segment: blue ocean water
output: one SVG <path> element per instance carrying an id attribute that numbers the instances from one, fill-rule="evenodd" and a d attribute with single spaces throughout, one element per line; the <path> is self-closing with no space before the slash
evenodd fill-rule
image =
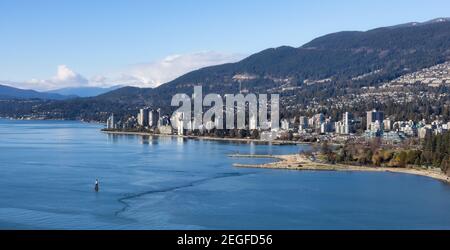
<path id="1" fill-rule="evenodd" d="M 63 121 L 22 121 L 0 120 L 0 229 L 445 229 L 450 229 L 450 185 L 425 177 L 392 173 L 287 171 L 279 170 L 233 168 L 232 163 L 261 163 L 268 159 L 234 159 L 226 156 L 233 153 L 271 154 L 294 153 L 304 150 L 309 146 L 282 146 L 256 145 L 252 143 L 235 143 L 119 135 L 108 135 L 100 132 L 102 125 Z M 100 182 L 100 193 L 94 192 L 94 182 L 97 177 Z"/>

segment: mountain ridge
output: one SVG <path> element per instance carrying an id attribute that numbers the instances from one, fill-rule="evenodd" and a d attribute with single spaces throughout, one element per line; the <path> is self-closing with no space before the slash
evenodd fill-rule
<path id="1" fill-rule="evenodd" d="M 53 93 L 40 92 L 35 90 L 27 89 L 16 88 L 11 86 L 5 85 L 4 85 L 0 83 L 0 98 L 5 99 L 32 99 L 57 100 L 62 100 L 67 99 L 74 98 L 77 96 L 64 95 Z"/>
<path id="2" fill-rule="evenodd" d="M 123 87 L 126 87 L 122 85 L 114 85 L 116 86 L 106 87 L 71 87 L 63 88 L 47 91 L 46 93 L 58 94 L 66 96 L 90 97 L 94 97 Z"/>
<path id="3" fill-rule="evenodd" d="M 375 87 L 403 75 L 450 60 L 450 22 L 446 21 L 434 21 L 424 25 L 402 26 L 395 28 L 383 27 L 365 31 L 345 31 L 328 34 L 317 38 L 299 47 L 282 46 L 261 51 L 238 62 L 207 67 L 187 73 L 156 88 L 139 88 L 125 87 L 98 96 L 42 105 L 38 111 L 57 110 L 61 116 L 77 119 L 92 119 L 97 116 L 103 121 L 108 112 L 133 114 L 140 107 L 147 106 L 157 108 L 162 108 L 164 112 L 171 112 L 170 101 L 172 96 L 177 93 L 191 94 L 195 85 L 202 85 L 204 93 L 216 93 L 220 94 L 245 92 L 260 93 L 280 93 L 283 101 L 290 100 L 297 108 L 307 105 L 310 101 L 319 102 L 328 98 L 356 91 L 364 87 Z M 71 113 L 61 110 L 60 106 L 71 107 Z"/>

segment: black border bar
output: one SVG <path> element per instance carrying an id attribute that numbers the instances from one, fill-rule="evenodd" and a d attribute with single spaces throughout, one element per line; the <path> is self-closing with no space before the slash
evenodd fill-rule
<path id="1" fill-rule="evenodd" d="M 0 241 L 2 245 L 7 244 L 20 245 L 25 244 L 33 246 L 52 247 L 70 246 L 75 247 L 100 247 L 109 246 L 130 248 L 139 246 L 139 250 L 155 246 L 186 249 L 209 249 L 260 248 L 267 249 L 297 246 L 301 249 L 310 249 L 305 246 L 323 247 L 328 246 L 337 246 L 362 249 L 369 247 L 377 247 L 384 248 L 388 247 L 393 243 L 403 246 L 423 247 L 428 249 L 435 245 L 447 245 L 450 240 L 450 231 L 220 231 L 186 231 L 182 230 L 178 231 L 112 231 L 83 231 L 58 231 L 30 231 L 26 230 L 10 231 L 0 231 Z M 203 244 L 186 244 L 183 239 L 191 239 L 188 237 L 211 237 L 208 248 Z M 261 242 L 262 238 L 266 239 L 270 235 L 270 242 Z M 184 244 L 179 244 L 182 236 Z"/>

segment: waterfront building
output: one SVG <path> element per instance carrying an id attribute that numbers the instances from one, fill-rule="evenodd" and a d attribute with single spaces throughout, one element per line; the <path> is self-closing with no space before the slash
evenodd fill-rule
<path id="1" fill-rule="evenodd" d="M 117 129 L 117 123 L 115 119 L 114 114 L 111 114 L 109 118 L 107 120 L 107 124 L 106 122 L 107 128 L 108 129 Z"/>
<path id="2" fill-rule="evenodd" d="M 157 129 L 159 129 L 160 134 L 167 135 L 169 135 L 173 134 L 173 130 L 172 126 L 168 125 L 163 125 L 165 126 L 161 126 Z"/>
<path id="3" fill-rule="evenodd" d="M 170 118 L 170 123 L 174 129 L 178 129 L 182 114 L 181 112 L 177 112 L 173 114 Z"/>
<path id="4" fill-rule="evenodd" d="M 249 129 L 252 130 L 256 130 L 257 128 L 257 115 L 253 114 L 249 117 Z"/>
<path id="5" fill-rule="evenodd" d="M 287 119 L 282 119 L 281 122 L 281 128 L 282 130 L 286 130 L 286 131 L 290 129 L 289 122 Z"/>
<path id="6" fill-rule="evenodd" d="M 215 127 L 215 123 L 212 121 L 207 121 L 205 125 L 206 130 L 210 131 L 214 129 Z"/>
<path id="7" fill-rule="evenodd" d="M 185 125 L 184 117 L 184 113 L 180 112 L 178 112 L 174 114 L 171 120 L 172 127 L 177 130 L 178 135 L 184 135 L 184 123 Z"/>
<path id="8" fill-rule="evenodd" d="M 159 128 L 161 126 L 163 125 L 159 122 L 161 122 L 161 117 L 162 119 L 161 114 L 161 110 L 159 107 L 157 110 L 158 115 L 158 119 L 157 126 Z"/>
<path id="9" fill-rule="evenodd" d="M 156 110 L 149 110 L 148 115 L 148 124 L 149 128 L 156 128 L 158 125 L 159 114 L 158 113 Z"/>
<path id="10" fill-rule="evenodd" d="M 271 130 L 271 125 L 272 127 L 271 121 L 264 121 L 266 122 L 260 123 L 260 127 L 257 129 L 262 130 Z"/>
<path id="11" fill-rule="evenodd" d="M 158 128 L 161 127 L 170 125 L 170 118 L 167 116 L 159 116 L 158 124 Z"/>
<path id="12" fill-rule="evenodd" d="M 143 127 L 147 127 L 149 123 L 149 112 L 147 108 L 144 108 L 139 110 L 138 118 L 138 122 L 139 126 Z"/>
<path id="13" fill-rule="evenodd" d="M 265 131 L 261 132 L 260 136 L 260 140 L 265 141 L 272 141 L 276 139 L 277 139 L 278 133 L 275 131 Z"/>

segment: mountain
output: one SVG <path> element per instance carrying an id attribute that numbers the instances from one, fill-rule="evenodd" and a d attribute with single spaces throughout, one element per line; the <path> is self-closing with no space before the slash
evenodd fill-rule
<path id="1" fill-rule="evenodd" d="M 50 93 L 40 92 L 33 90 L 29 90 L 16 88 L 4 85 L 0 85 L 0 99 L 34 99 L 55 100 L 62 100 L 66 99 L 73 98 L 73 96 L 68 96 L 54 93 Z"/>
<path id="2" fill-rule="evenodd" d="M 387 27 L 388 28 L 394 28 L 392 29 L 398 28 L 411 27 L 425 25 L 444 22 L 449 22 L 450 20 L 450 18 L 446 17 L 442 18 L 437 18 L 424 22 L 411 22 L 403 24 Z"/>
<path id="3" fill-rule="evenodd" d="M 226 93 L 237 93 L 240 88 L 253 92 L 277 92 L 285 95 L 294 94 L 302 94 L 306 102 L 312 93 L 323 94 L 323 98 L 332 94 L 338 94 L 349 88 L 360 88 L 366 86 L 376 86 L 405 74 L 450 60 L 450 20 L 441 18 L 418 25 L 411 26 L 407 25 L 379 28 L 363 32 L 357 31 L 338 32 L 320 37 L 298 48 L 284 46 L 265 50 L 250 56 L 239 62 L 203 68 L 186 74 L 153 90 L 143 89 L 139 91 L 125 92 L 120 89 L 98 97 L 104 100 L 109 96 L 114 96 L 115 100 L 120 96 L 120 101 L 130 101 L 134 103 L 141 101 L 142 105 L 154 105 L 167 106 L 170 101 L 170 97 L 176 93 L 191 93 L 194 85 L 202 85 L 205 92 Z"/>
<path id="4" fill-rule="evenodd" d="M 77 87 L 63 88 L 50 91 L 46 92 L 48 93 L 57 94 L 68 96 L 88 97 L 92 97 L 100 95 L 120 88 L 125 87 L 120 85 L 110 87 L 106 88 L 96 87 Z"/>
<path id="5" fill-rule="evenodd" d="M 35 111 L 45 113 L 55 113 L 57 117 L 76 119 L 93 119 L 104 120 L 109 112 L 120 114 L 133 114 L 139 107 L 148 106 L 161 109 L 165 112 L 171 112 L 170 102 L 173 95 L 177 93 L 191 94 L 195 85 L 202 85 L 204 93 L 236 93 L 240 91 L 258 93 L 280 93 L 283 108 L 298 110 L 308 106 L 312 101 L 319 103 L 334 97 L 343 96 L 350 93 L 356 93 L 366 87 L 375 87 L 409 73 L 448 61 L 450 61 L 450 20 L 445 18 L 439 18 L 428 22 L 384 27 L 366 31 L 347 31 L 327 34 L 297 48 L 286 46 L 267 49 L 252 55 L 239 62 L 203 68 L 186 74 L 170 82 L 153 89 L 144 89 L 128 87 L 122 88 L 94 97 L 42 104 Z"/>
<path id="6" fill-rule="evenodd" d="M 306 82 L 318 81 L 329 78 L 332 83 L 345 83 L 355 77 L 375 71 L 381 70 L 377 76 L 373 79 L 374 83 L 384 81 L 396 76 L 403 74 L 405 70 L 412 71 L 442 62 L 450 58 L 450 22 L 434 22 L 414 27 L 386 28 L 381 28 L 363 32 L 341 32 L 327 35 L 316 39 L 298 48 L 286 47 L 265 50 L 249 57 L 238 63 L 210 67 L 189 73 L 161 87 L 163 89 L 199 84 L 205 84 L 214 90 L 225 86 L 236 87 L 236 76 L 248 75 L 252 77 L 245 80 L 244 88 L 265 90 L 283 85 L 294 87 L 302 86 Z"/>

